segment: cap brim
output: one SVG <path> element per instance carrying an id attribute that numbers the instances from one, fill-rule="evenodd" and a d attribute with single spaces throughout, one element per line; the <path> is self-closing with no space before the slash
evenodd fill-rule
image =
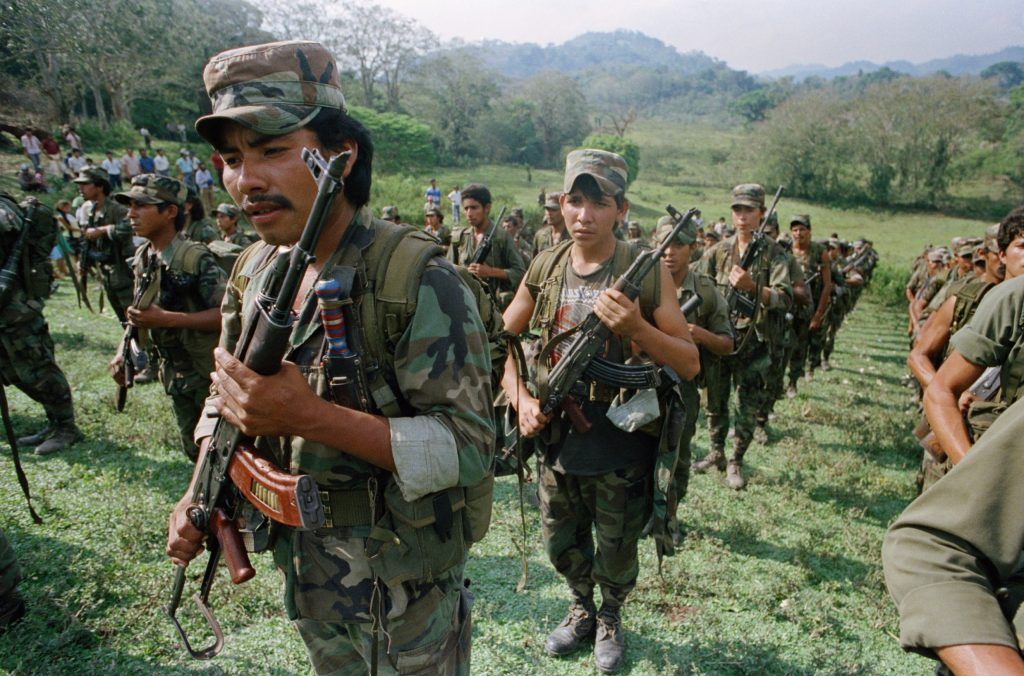
<path id="1" fill-rule="evenodd" d="M 213 135 L 219 122 L 234 122 L 263 135 L 278 136 L 288 134 L 308 124 L 323 108 L 316 106 L 288 106 L 287 112 L 277 105 L 251 105 L 231 108 L 223 112 L 204 116 L 198 119 L 195 124 L 196 132 L 209 143 L 213 144 Z M 294 114 L 301 112 L 302 116 Z"/>
<path id="2" fill-rule="evenodd" d="M 115 201 L 123 205 L 127 205 L 133 201 L 144 204 L 158 204 L 162 201 L 148 194 L 134 193 L 129 191 L 116 193 L 112 196 Z"/>
<path id="3" fill-rule="evenodd" d="M 739 200 L 734 200 L 731 205 L 731 208 L 734 208 L 738 206 L 744 206 L 754 208 L 764 208 L 764 205 L 762 203 L 751 200 L 745 200 L 741 199 Z"/>
<path id="4" fill-rule="evenodd" d="M 586 171 L 582 171 L 574 174 L 567 174 L 564 183 L 564 192 L 567 193 L 571 192 L 576 182 L 581 176 L 585 175 L 592 176 L 604 195 L 613 197 L 624 193 L 624 188 L 607 178 Z"/>

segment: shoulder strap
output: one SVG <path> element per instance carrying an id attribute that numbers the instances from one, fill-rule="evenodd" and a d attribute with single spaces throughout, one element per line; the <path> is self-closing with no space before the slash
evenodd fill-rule
<path id="1" fill-rule="evenodd" d="M 171 264 L 175 266 L 180 266 L 183 271 L 189 274 L 198 274 L 199 270 L 199 262 L 201 258 L 209 250 L 201 242 L 190 240 L 185 240 L 176 250 L 173 258 Z"/>
<path id="2" fill-rule="evenodd" d="M 956 298 L 950 330 L 950 336 L 960 329 L 970 320 L 982 299 L 994 285 L 982 279 L 976 279 L 962 285 L 956 292 Z"/>
<path id="3" fill-rule="evenodd" d="M 269 263 L 277 247 L 269 244 L 261 240 L 257 240 L 239 255 L 228 283 L 231 285 L 240 300 L 244 295 L 245 291 L 252 277 Z"/>

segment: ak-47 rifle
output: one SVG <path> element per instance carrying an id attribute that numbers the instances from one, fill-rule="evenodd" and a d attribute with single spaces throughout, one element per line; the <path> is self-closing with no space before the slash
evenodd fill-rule
<path id="1" fill-rule="evenodd" d="M 214 635 L 214 643 L 202 650 L 194 650 L 176 617 L 185 581 L 185 567 L 176 568 L 171 600 L 166 609 L 189 653 L 196 659 L 207 659 L 217 655 L 223 644 L 223 634 L 208 605 L 208 597 L 222 552 L 234 584 L 241 584 L 255 575 L 234 520 L 236 512 L 244 500 L 274 521 L 302 530 L 319 528 L 325 521 L 324 509 L 315 480 L 307 475 L 292 475 L 282 471 L 255 450 L 253 440 L 223 418 L 219 418 L 197 470 L 187 514 L 193 526 L 206 534 L 209 559 L 200 589 L 193 597 Z M 260 375 L 272 375 L 280 370 L 295 318 L 292 308 L 335 197 L 345 186 L 341 175 L 351 154 L 347 151 L 325 161 L 316 150 L 303 149 L 302 156 L 318 185 L 316 198 L 299 241 L 287 251 L 279 252 L 252 306 L 242 321 L 244 329 L 235 347 L 234 356 Z"/>
<path id="2" fill-rule="evenodd" d="M 543 348 L 538 358 L 538 392 L 542 413 L 548 417 L 558 408 L 563 409 L 579 432 L 589 431 L 591 424 L 571 395 L 578 382 L 586 377 L 618 387 L 630 389 L 644 389 L 658 386 L 660 379 L 659 370 L 652 365 L 624 365 L 611 362 L 599 356 L 611 333 L 592 310 L 579 324 L 551 339 Z M 669 205 L 665 207 L 677 224 L 657 249 L 642 252 L 611 288 L 620 291 L 633 301 L 639 296 L 643 280 L 657 265 L 670 244 L 697 212 L 695 207 L 683 215 Z M 574 336 L 576 337 L 548 373 L 548 358 L 557 346 Z"/>
<path id="3" fill-rule="evenodd" d="M 759 229 L 752 234 L 752 238 L 739 263 L 740 267 L 745 270 L 749 269 L 761 254 L 773 241 L 764 233 L 768 223 L 774 213 L 784 188 L 780 185 L 767 212 L 761 222 Z M 730 309 L 730 315 L 733 320 L 733 327 L 739 318 L 752 318 L 756 312 L 760 300 L 739 290 L 734 287 L 730 287 L 726 298 Z"/>
<path id="4" fill-rule="evenodd" d="M 1001 366 L 992 366 L 987 368 L 967 390 L 978 400 L 991 402 L 1001 387 Z M 919 445 L 931 455 L 935 461 L 940 463 L 945 462 L 947 455 L 940 445 L 932 428 L 926 417 L 923 417 L 913 431 L 919 442 Z"/>
<path id="5" fill-rule="evenodd" d="M 135 361 L 135 356 L 138 352 L 138 328 L 126 321 L 118 352 L 121 361 L 120 368 L 115 377 L 118 387 L 116 398 L 116 411 L 123 412 L 126 401 L 127 392 L 134 384 L 136 368 Z M 139 307 L 146 293 L 153 282 L 159 262 L 159 258 L 155 252 L 149 251 L 149 258 L 142 273 L 136 280 L 136 284 L 131 306 Z"/>
<path id="6" fill-rule="evenodd" d="M 507 207 L 503 207 L 498 215 L 497 219 L 493 222 L 492 227 L 485 236 L 466 264 L 467 265 L 484 263 L 489 255 L 493 245 L 493 237 L 497 228 L 499 227 Z"/>

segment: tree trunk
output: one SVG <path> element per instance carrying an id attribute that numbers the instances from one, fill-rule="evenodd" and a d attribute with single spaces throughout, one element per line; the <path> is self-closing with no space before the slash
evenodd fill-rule
<path id="1" fill-rule="evenodd" d="M 101 90 L 97 85 L 93 85 L 90 87 L 93 94 L 93 99 L 95 106 L 97 119 L 102 130 L 108 129 L 108 120 Z"/>

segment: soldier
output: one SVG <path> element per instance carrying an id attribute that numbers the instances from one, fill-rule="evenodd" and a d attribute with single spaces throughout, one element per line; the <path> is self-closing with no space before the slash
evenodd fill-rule
<path id="1" fill-rule="evenodd" d="M 382 208 L 381 213 L 381 219 L 387 221 L 397 224 L 401 224 L 401 220 L 397 206 L 390 205 Z"/>
<path id="2" fill-rule="evenodd" d="M 573 600 L 565 620 L 546 638 L 545 649 L 551 656 L 567 656 L 592 639 L 597 670 L 611 674 L 623 667 L 625 646 L 620 611 L 638 575 L 637 542 L 651 512 L 653 493 L 652 471 L 660 439 L 643 431 L 628 432 L 615 426 L 606 415 L 614 395 L 611 387 L 596 382 L 580 405 L 592 428 L 580 433 L 561 415 L 547 417 L 510 358 L 503 381 L 505 392 L 518 414 L 520 433 L 538 441 L 538 488 L 544 541 L 550 560 L 569 585 Z M 616 335 L 609 341 L 607 358 L 622 364 L 635 349 L 670 367 L 683 378 L 693 378 L 699 370 L 699 358 L 686 321 L 679 310 L 670 276 L 664 267 L 649 275 L 636 302 L 608 288 L 639 253 L 635 246 L 617 242 L 611 229 L 626 214 L 626 163 L 620 156 L 603 150 L 585 149 L 568 153 L 561 207 L 573 239 L 538 255 L 504 315 L 505 329 L 517 335 L 528 328 L 542 331 L 545 342 L 574 326 L 592 311 Z M 594 585 L 600 586 L 603 602 L 599 611 L 593 599 Z"/>
<path id="3" fill-rule="evenodd" d="M 209 375 L 213 369 L 213 350 L 218 341 L 221 317 L 220 304 L 224 294 L 225 274 L 205 245 L 186 239 L 184 233 L 186 187 L 176 179 L 146 173 L 133 179 L 130 190 L 115 194 L 114 199 L 128 207 L 128 218 L 134 234 L 149 240 L 137 249 L 134 258 L 135 283 L 140 283 L 152 257 L 157 257 L 158 268 L 149 290 L 143 292 L 144 303 L 127 309 L 130 324 L 147 331 L 158 358 L 159 378 L 171 399 L 183 451 L 193 462 L 199 453 L 192 437 L 211 384 Z M 116 381 L 123 376 L 121 354 L 117 354 L 108 365 Z"/>
<path id="4" fill-rule="evenodd" d="M 449 228 L 443 224 L 444 216 L 442 209 L 438 205 L 433 205 L 425 209 L 424 219 L 425 223 L 424 227 L 424 231 L 436 238 L 447 251 L 451 241 L 451 232 Z"/>
<path id="5" fill-rule="evenodd" d="M 511 235 L 514 243 L 523 260 L 525 265 L 528 265 L 533 256 L 532 254 L 533 246 L 532 239 L 524 231 L 519 217 L 515 213 L 505 217 L 502 224 L 503 229 Z"/>
<path id="6" fill-rule="evenodd" d="M 536 256 L 541 251 L 556 245 L 568 239 L 568 235 L 560 204 L 561 192 L 550 192 L 545 195 L 543 206 L 545 214 L 544 225 L 536 234 L 533 240 L 533 249 L 531 258 Z"/>
<path id="7" fill-rule="evenodd" d="M 17 588 L 22 576 L 15 553 L 4 532 L 0 529 L 0 633 L 23 618 L 25 611 L 25 603 Z"/>
<path id="8" fill-rule="evenodd" d="M 206 217 L 205 209 L 202 201 L 192 189 L 188 189 L 183 209 L 185 216 L 185 224 L 182 231 L 186 239 L 202 243 L 207 245 L 219 238 L 216 228 L 212 225 Z"/>
<path id="9" fill-rule="evenodd" d="M 991 421 L 1024 394 L 1024 323 L 1021 319 L 1021 312 L 1024 307 L 1024 207 L 1017 207 L 1001 222 L 998 237 L 1001 261 L 1005 267 L 1005 281 L 989 292 L 981 301 L 971 320 L 950 339 L 951 352 L 933 378 L 924 396 L 925 411 L 938 442 L 954 465 L 959 462 Z M 1001 366 L 1001 401 L 992 405 L 982 401 L 973 406 L 970 395 L 962 396 L 989 366 Z M 970 431 L 964 421 L 964 410 L 971 424 Z M 973 421 L 980 417 L 980 425 Z"/>
<path id="10" fill-rule="evenodd" d="M 708 372 L 716 370 L 706 365 L 728 355 L 735 349 L 727 302 L 711 278 L 690 269 L 691 251 L 697 242 L 696 225 L 692 223 L 681 231 L 667 249 L 662 262 L 672 278 L 680 307 L 695 295 L 700 298 L 699 305 L 686 316 L 694 342 L 699 347 L 702 366 L 701 377 L 706 378 Z M 675 474 L 676 492 L 680 503 L 686 495 L 689 479 L 691 455 L 691 442 L 695 433 L 700 404 L 697 379 L 682 382 L 681 386 L 685 415 Z M 666 215 L 659 220 L 656 231 L 656 242 L 660 246 L 672 231 L 675 222 Z"/>
<path id="11" fill-rule="evenodd" d="M 83 169 L 74 181 L 78 186 L 80 194 L 87 202 L 84 206 L 85 219 L 79 223 L 83 229 L 84 246 L 80 256 L 80 278 L 85 283 L 89 270 L 97 265 L 105 294 L 118 319 L 123 325 L 126 321 L 126 308 L 131 303 L 132 289 L 132 274 L 127 260 L 134 250 L 131 230 L 125 218 L 126 213 L 123 207 L 108 198 L 111 191 L 111 184 L 105 170 L 98 168 Z"/>
<path id="12" fill-rule="evenodd" d="M 455 229 L 452 234 L 452 244 L 448 252 L 448 259 L 455 264 L 465 266 L 484 281 L 502 309 L 507 306 L 519 285 L 525 270 L 525 264 L 512 237 L 501 227 L 494 228 L 489 216 L 492 205 L 491 193 L 484 184 L 469 184 L 461 191 L 463 212 L 469 227 Z M 483 263 L 469 263 L 484 238 L 493 231 L 491 250 Z"/>
<path id="13" fill-rule="evenodd" d="M 420 257 L 438 244 L 413 230 L 408 236 L 414 260 L 426 262 L 419 271 L 385 248 L 397 229 L 365 209 L 370 194 L 373 145 L 365 127 L 347 114 L 336 64 L 326 47 L 312 42 L 280 42 L 230 50 L 213 57 L 203 74 L 214 112 L 196 122 L 197 131 L 225 158 L 225 187 L 264 241 L 253 245 L 235 267 L 224 298 L 221 346 L 216 352 L 215 392 L 207 406 L 249 435 L 265 441 L 279 465 L 313 477 L 333 515 L 323 528 L 307 532 L 279 526 L 273 547 L 286 581 L 285 603 L 317 673 L 364 673 L 375 663 L 382 673 L 469 673 L 470 602 L 463 575 L 469 539 L 478 539 L 480 503 L 466 493 L 484 480 L 493 459 L 495 431 L 491 413 L 490 360 L 487 336 L 474 302 L 457 273 L 441 256 Z M 275 253 L 296 243 L 315 200 L 314 184 L 301 154 L 304 146 L 331 155 L 352 151 L 344 170 L 345 184 L 329 214 L 298 294 L 291 352 L 277 375 L 263 378 L 230 354 L 244 327 L 243 308 L 251 308 Z M 336 405 L 321 360 L 325 339 L 312 287 L 321 278 L 351 279 L 351 295 L 360 320 L 346 328 L 362 333 L 363 348 L 380 357 L 378 369 L 351 375 L 373 381 L 369 411 Z M 394 305 L 376 296 L 377 271 L 401 290 L 416 288 L 417 298 L 400 304 L 414 309 L 395 343 L 366 321 Z M 195 558 L 202 538 L 186 518 L 191 487 L 170 517 L 167 553 L 180 566 Z M 204 416 L 195 432 L 203 453 L 216 419 Z M 407 525 L 410 514 L 434 516 L 428 525 Z M 401 548 L 379 534 L 394 529 L 401 534 Z M 394 316 L 395 329 L 404 317 Z"/>
<path id="14" fill-rule="evenodd" d="M 804 214 L 793 216 L 789 226 L 792 243 L 792 254 L 800 266 L 805 279 L 810 279 L 808 304 L 796 304 L 793 324 L 795 332 L 794 348 L 789 359 L 789 383 L 786 396 L 796 396 L 796 384 L 804 374 L 804 366 L 810 356 L 807 374 L 809 381 L 817 367 L 822 366 L 821 353 L 827 331 L 823 329 L 832 295 L 831 259 L 826 246 L 811 239 L 811 216 Z"/>
<path id="15" fill-rule="evenodd" d="M 5 193 L 0 193 L 0 268 L 9 265 L 14 246 L 24 227 L 29 229 L 16 272 L 10 283 L 6 301 L 0 307 L 0 382 L 16 386 L 32 399 L 42 405 L 46 413 L 47 425 L 43 430 L 15 440 L 19 446 L 35 446 L 35 455 L 46 455 L 57 452 L 83 438 L 75 422 L 71 391 L 65 376 L 55 361 L 54 346 L 43 311 L 51 280 L 48 255 L 54 240 L 55 229 L 50 209 L 37 204 L 32 221 L 25 223 L 26 212 Z"/>
<path id="16" fill-rule="evenodd" d="M 752 263 L 749 270 L 744 270 L 739 264 L 765 214 L 764 190 L 759 184 L 740 184 L 732 190 L 732 216 L 736 234 L 713 248 L 704 258 L 706 269 L 726 295 L 743 292 L 753 301 L 755 310 L 752 317 L 739 317 L 735 324 L 737 353 L 723 360 L 714 402 L 709 395 L 707 414 L 711 446 L 708 455 L 692 467 L 693 472 L 702 473 L 713 467 L 727 471 L 726 484 L 737 491 L 745 487 L 746 480 L 742 472 L 743 460 L 754 433 L 755 417 L 769 393 L 766 380 L 771 362 L 770 347 L 773 329 L 770 312 L 786 312 L 792 306 L 793 290 L 786 258 L 778 245 L 769 241 Z M 737 390 L 734 451 L 727 465 L 724 448 L 729 421 L 728 400 L 732 386 Z"/>
<path id="17" fill-rule="evenodd" d="M 214 212 L 221 240 L 245 248 L 259 238 L 244 232 L 239 228 L 240 211 L 237 206 L 225 203 L 220 203 Z"/>

